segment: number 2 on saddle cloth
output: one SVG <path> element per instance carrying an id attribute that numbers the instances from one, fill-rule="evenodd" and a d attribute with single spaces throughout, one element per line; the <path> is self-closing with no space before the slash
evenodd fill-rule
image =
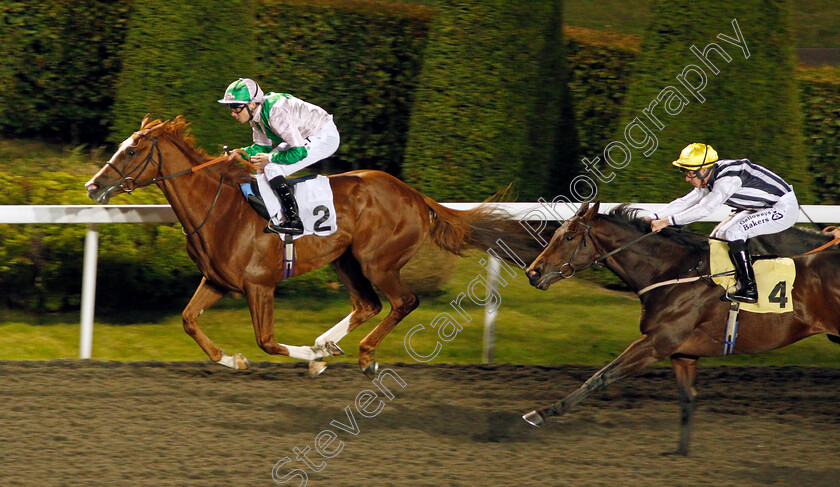
<path id="1" fill-rule="evenodd" d="M 301 219 L 304 225 L 304 234 L 295 236 L 289 235 L 283 235 L 285 244 L 284 257 L 284 278 L 291 277 L 294 273 L 294 239 L 307 235 L 327 236 L 335 232 L 337 227 L 332 191 L 327 177 L 319 175 L 312 175 L 288 180 L 295 194 L 298 203 Z M 255 211 L 266 220 L 271 219 L 256 180 L 240 184 L 241 191 L 246 199 Z"/>

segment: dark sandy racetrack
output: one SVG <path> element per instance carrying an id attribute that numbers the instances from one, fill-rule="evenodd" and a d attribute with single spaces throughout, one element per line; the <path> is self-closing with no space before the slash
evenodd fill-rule
<path id="1" fill-rule="evenodd" d="M 272 486 L 272 468 L 286 456 L 292 460 L 276 469 L 279 477 L 299 468 L 307 472 L 309 486 L 807 486 L 840 486 L 840 370 L 808 368 L 701 368 L 698 381 L 699 405 L 691 457 L 661 456 L 676 447 L 679 403 L 671 369 L 653 368 L 591 397 L 568 416 L 539 429 L 526 425 L 518 415 L 572 391 L 595 370 L 589 367 L 463 366 L 389 365 L 405 383 L 404 389 L 387 377 L 381 384 L 396 394 L 391 400 L 349 364 L 335 364 L 319 380 L 308 380 L 303 364 L 256 363 L 249 372 L 237 373 L 207 362 L 141 363 L 69 361 L 0 362 L 0 486 Z M 355 398 L 367 389 L 380 393 L 383 410 L 367 419 L 356 409 Z M 295 458 L 294 448 L 307 449 L 305 454 L 318 473 Z M 301 476 L 289 478 L 285 485 L 304 485 Z M 320 440 L 326 459 L 313 450 L 318 436 Z M 354 435 L 330 423 L 334 421 L 358 432 Z M 373 399 L 366 409 L 373 412 L 381 399 Z"/>

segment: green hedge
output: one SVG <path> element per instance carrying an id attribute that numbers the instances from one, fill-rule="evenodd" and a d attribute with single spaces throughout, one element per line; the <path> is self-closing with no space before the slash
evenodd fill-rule
<path id="1" fill-rule="evenodd" d="M 100 245 L 97 276 L 97 311 L 106 313 L 146 307 L 178 309 L 184 306 L 200 282 L 201 275 L 185 251 L 185 240 L 180 225 L 140 224 L 98 224 Z M 78 309 L 80 301 L 83 251 L 86 225 L 30 225 L 0 225 L 0 305 L 42 312 Z M 0 205 L 34 204 L 91 204 L 82 187 L 88 176 L 53 171 L 23 176 L 0 171 L 0 184 L 7 189 L 0 197 Z M 332 293 L 338 280 L 333 268 L 329 266 L 280 284 L 277 291 L 279 295 Z M 118 196 L 115 203 L 130 204 L 157 204 L 166 202 L 156 186 L 138 189 L 129 197 L 125 195 Z"/>
<path id="2" fill-rule="evenodd" d="M 576 27 L 566 27 L 564 31 L 568 61 L 570 68 L 569 90 L 572 96 L 581 155 L 590 157 L 599 156 L 606 144 L 611 141 L 620 121 L 621 109 L 631 77 L 630 69 L 639 52 L 639 37 L 598 31 Z"/>
<path id="3" fill-rule="evenodd" d="M 380 169 L 400 177 L 409 120 L 429 24 L 435 14 L 431 8 L 417 5 L 393 5 L 379 1 L 318 0 L 264 0 L 261 5 L 261 17 L 254 27 L 259 42 L 254 76 L 266 91 L 287 92 L 320 106 L 332 114 L 341 135 L 341 145 L 337 155 L 318 165 L 319 172 L 334 172 L 356 169 Z M 229 130 L 243 131 L 242 127 L 234 127 L 227 121 Z"/>
<path id="4" fill-rule="evenodd" d="M 671 164 L 684 146 L 692 142 L 703 141 L 715 147 L 722 158 L 746 157 L 779 173 L 796 187 L 801 203 L 809 203 L 810 175 L 807 170 L 802 143 L 802 115 L 794 73 L 794 46 L 788 0 L 752 0 L 736 3 L 719 0 L 700 4 L 686 0 L 658 2 L 652 15 L 652 24 L 646 32 L 623 109 L 622 122 L 613 137 L 615 141 L 626 142 L 624 128 L 636 117 L 643 119 L 658 138 L 658 150 L 644 157 L 641 150 L 632 149 L 632 160 L 627 167 L 615 170 L 616 180 L 600 185 L 602 199 L 629 201 L 667 201 L 690 190 Z M 668 85 L 676 88 L 690 101 L 678 115 L 667 115 L 660 104 L 654 111 L 666 127 L 659 132 L 641 113 Z M 707 75 L 707 85 L 702 95 L 706 100 L 702 104 L 675 78 L 689 64 L 698 65 Z M 695 44 L 701 51 L 712 41 L 723 47 L 733 60 L 727 64 L 717 53 L 711 53 L 710 58 L 720 71 L 716 76 L 688 49 Z M 718 33 L 735 37 L 731 21 L 736 18 L 750 53 L 748 60 L 739 48 L 717 38 Z M 602 161 L 600 168 L 607 173 L 611 169 Z M 615 159 L 621 164 L 620 151 L 615 150 Z"/>
<path id="5" fill-rule="evenodd" d="M 0 133 L 9 136 L 35 137 L 62 142 L 100 144 L 104 142 L 111 126 L 115 82 L 122 60 L 119 56 L 133 2 L 125 0 L 54 0 L 49 2 L 29 2 L 7 1 L 0 3 L 0 97 Z"/>
<path id="6" fill-rule="evenodd" d="M 818 204 L 840 204 L 840 139 L 840 68 L 833 67 L 817 68 L 808 68 L 802 67 L 796 72 L 800 88 L 800 95 L 804 117 L 804 136 L 809 169 L 813 175 L 813 193 Z"/>
<path id="7" fill-rule="evenodd" d="M 135 2 L 123 52 L 123 67 L 117 85 L 117 96 L 114 106 L 114 121 L 110 141 L 118 144 L 138 128 L 144 114 L 151 113 L 154 118 L 169 119 L 181 114 L 193 123 L 192 130 L 198 142 L 212 154 L 220 153 L 223 145 L 240 146 L 250 142 L 250 129 L 236 126 L 229 113 L 216 103 L 229 83 L 240 76 L 246 77 L 255 71 L 256 39 L 251 35 L 258 12 L 257 4 L 249 0 L 199 0 L 191 2 L 174 2 L 163 0 Z"/>
<path id="8" fill-rule="evenodd" d="M 430 196 L 447 201 L 479 201 L 521 177 L 520 198 L 528 199 L 544 193 L 576 171 L 578 150 L 566 81 L 567 76 L 560 30 L 560 2 L 546 0 L 535 0 L 531 2 L 467 0 L 459 2 L 431 2 L 437 13 L 431 28 L 412 117 L 404 165 L 405 180 Z"/>

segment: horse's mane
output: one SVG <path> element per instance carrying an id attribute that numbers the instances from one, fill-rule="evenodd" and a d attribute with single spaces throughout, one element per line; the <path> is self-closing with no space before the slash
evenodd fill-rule
<path id="1" fill-rule="evenodd" d="M 626 203 L 618 206 L 612 209 L 607 216 L 613 221 L 628 226 L 641 233 L 650 233 L 650 223 L 643 220 L 638 214 L 642 209 L 632 207 Z M 708 249 L 708 241 L 705 236 L 669 227 L 659 232 L 660 236 L 676 243 L 696 251 L 703 251 Z"/>
<path id="2" fill-rule="evenodd" d="M 159 136 L 164 137 L 178 147 L 196 165 L 207 161 L 212 158 L 204 149 L 196 146 L 194 136 L 190 133 L 189 124 L 183 116 L 179 115 L 172 120 L 161 121 L 157 120 L 147 122 L 140 128 L 148 133 L 154 132 Z M 249 181 L 251 177 L 251 170 L 244 165 L 221 162 L 217 164 L 211 165 L 202 170 L 220 177 L 224 175 L 226 184 L 237 186 L 241 182 Z"/>

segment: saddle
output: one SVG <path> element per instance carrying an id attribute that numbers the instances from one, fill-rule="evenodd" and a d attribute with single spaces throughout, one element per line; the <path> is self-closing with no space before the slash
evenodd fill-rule
<path id="1" fill-rule="evenodd" d="M 304 226 L 304 233 L 293 238 L 298 238 L 305 235 L 327 236 L 337 231 L 337 221 L 331 186 L 327 177 L 317 174 L 288 180 L 297 201 L 299 210 L 299 215 Z M 264 180 L 252 178 L 250 182 L 240 184 L 241 191 L 253 210 L 267 221 L 271 219 L 271 215 L 265 203 L 266 198 L 271 203 L 275 201 L 276 197 Z M 261 194 L 260 185 L 262 185 L 262 193 L 267 191 L 271 194 Z M 279 202 L 275 203 L 279 206 Z"/>
<path id="2" fill-rule="evenodd" d="M 255 178 L 252 178 L 250 182 L 246 183 L 241 183 L 240 186 L 244 196 L 253 209 L 266 221 L 271 220 L 261 194 L 259 187 Z M 294 193 L 296 184 L 308 180 L 313 179 L 318 176 L 314 174 L 308 176 L 297 178 L 287 180 Z"/>
<path id="3" fill-rule="evenodd" d="M 796 273 L 794 262 L 789 258 L 773 258 L 774 256 L 754 258 L 753 266 L 759 297 L 758 303 L 741 303 L 740 310 L 761 313 L 784 313 L 793 311 L 793 296 L 792 292 Z M 735 279 L 730 271 L 734 271 L 734 267 L 728 254 L 728 246 L 726 242 L 710 239 L 710 269 L 715 283 L 727 289 L 735 284 Z M 726 275 L 718 274 L 729 273 Z"/>

